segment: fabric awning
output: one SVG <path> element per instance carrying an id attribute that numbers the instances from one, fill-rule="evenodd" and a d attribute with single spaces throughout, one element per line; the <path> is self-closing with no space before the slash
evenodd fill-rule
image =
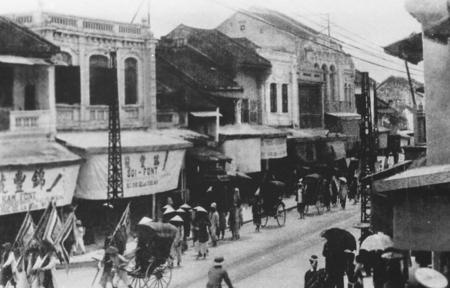
<path id="1" fill-rule="evenodd" d="M 0 63 L 9 64 L 28 65 L 32 65 L 30 66 L 37 65 L 51 65 L 51 63 L 43 59 L 37 58 L 32 58 L 19 56 L 5 55 L 0 55 Z"/>
<path id="2" fill-rule="evenodd" d="M 216 116 L 222 117 L 222 114 L 221 114 L 216 111 L 200 111 L 198 112 L 190 112 L 190 116 L 191 115 L 195 117 L 203 118 L 212 117 L 218 117 Z"/>
<path id="3" fill-rule="evenodd" d="M 385 53 L 399 58 L 407 61 L 413 64 L 417 64 L 423 60 L 423 50 L 422 37 L 422 33 L 413 33 L 408 37 L 393 43 L 385 47 L 384 48 Z"/>
<path id="4" fill-rule="evenodd" d="M 164 135 L 164 130 L 159 131 L 125 131 L 121 132 L 121 144 L 123 153 L 143 152 L 184 149 L 192 147 L 191 143 L 176 137 Z M 108 131 L 96 131 L 93 132 L 58 133 L 57 138 L 66 146 L 80 151 L 81 152 L 93 154 L 103 154 L 108 153 Z"/>
<path id="5" fill-rule="evenodd" d="M 2 141 L 0 143 L 0 167 L 11 167 L 9 168 L 24 166 L 29 166 L 47 164 L 54 164 L 61 165 L 74 163 L 73 164 L 81 162 L 82 160 L 79 156 L 69 151 L 61 145 L 55 142 L 51 142 L 44 139 L 40 140 L 32 139 L 34 140 L 26 139 L 14 139 L 16 140 Z"/>
<path id="6" fill-rule="evenodd" d="M 188 150 L 188 155 L 192 158 L 197 160 L 201 162 L 213 162 L 224 161 L 231 162 L 231 158 L 226 156 L 222 153 L 211 148 L 207 147 L 198 147 Z"/>
<path id="7" fill-rule="evenodd" d="M 361 119 L 361 115 L 357 113 L 345 112 L 335 112 L 333 113 L 325 113 L 328 115 L 339 118 L 344 119 Z"/>

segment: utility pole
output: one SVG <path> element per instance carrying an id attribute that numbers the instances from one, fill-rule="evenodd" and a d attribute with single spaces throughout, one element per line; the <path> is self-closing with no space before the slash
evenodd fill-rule
<path id="1" fill-rule="evenodd" d="M 109 106 L 109 113 L 108 158 L 108 173 L 107 194 L 107 198 L 110 203 L 119 198 L 123 198 L 123 185 L 122 162 L 121 137 L 120 136 L 120 119 L 119 106 L 117 82 L 117 52 L 113 50 L 110 54 L 110 64 L 113 81 Z"/>
<path id="2" fill-rule="evenodd" d="M 370 92 L 370 82 L 369 74 L 366 72 L 362 72 L 362 84 L 361 88 L 362 92 L 363 102 L 362 120 L 360 128 L 361 145 L 360 156 L 360 172 L 361 194 L 361 224 L 368 225 L 370 224 L 371 214 L 371 183 L 367 183 L 364 178 L 374 173 L 376 168 L 374 166 L 376 157 L 374 131 L 373 127 Z M 369 233 L 368 229 L 361 229 L 361 240 L 365 239 Z"/>

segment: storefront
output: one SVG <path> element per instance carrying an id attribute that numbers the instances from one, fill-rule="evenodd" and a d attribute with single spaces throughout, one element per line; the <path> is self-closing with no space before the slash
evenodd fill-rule
<path id="1" fill-rule="evenodd" d="M 59 144 L 42 137 L 34 137 L 36 138 L 5 140 L 0 141 L 0 159 L 2 159 L 0 167 L 0 234 L 6 237 L 14 234 L 19 227 L 25 212 L 29 211 L 38 213 L 47 207 L 50 201 L 55 201 L 58 208 L 71 204 L 74 194 L 79 170 L 82 159 Z M 1 224 L 8 223 L 8 225 Z"/>
<path id="2" fill-rule="evenodd" d="M 179 186 L 186 148 L 191 147 L 191 143 L 177 138 L 165 136 L 160 132 L 134 131 L 125 131 L 121 133 L 122 144 L 123 201 L 116 204 L 121 207 L 131 202 L 132 208 L 132 223 L 139 220 L 144 215 L 154 218 L 160 217 L 161 207 L 165 205 L 166 198 L 174 195 L 181 199 Z M 76 186 L 75 197 L 78 204 L 78 215 L 86 221 L 87 226 L 95 227 L 98 223 L 97 219 L 92 219 L 92 209 L 98 209 L 101 214 L 103 204 L 107 199 L 108 163 L 108 132 L 104 131 L 92 132 L 64 133 L 56 135 L 58 139 L 71 150 L 82 156 L 86 160 L 81 166 Z M 104 221 L 108 223 L 112 221 Z"/>

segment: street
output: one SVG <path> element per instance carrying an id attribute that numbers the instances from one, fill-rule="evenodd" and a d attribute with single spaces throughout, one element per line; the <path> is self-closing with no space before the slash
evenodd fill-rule
<path id="1" fill-rule="evenodd" d="M 357 230 L 350 228 L 359 221 L 359 205 L 349 205 L 345 211 L 335 208 L 321 216 L 307 216 L 305 220 L 300 220 L 295 210 L 288 212 L 286 226 L 279 228 L 274 219 L 269 219 L 269 225 L 259 233 L 254 232 L 254 226 L 250 223 L 245 225 L 241 230 L 241 240 L 233 242 L 228 240 L 220 242 L 218 247 L 209 249 L 209 254 L 206 260 L 195 260 L 195 251 L 191 248 L 184 254 L 182 267 L 173 269 L 172 280 L 169 287 L 173 288 L 204 287 L 206 283 L 207 272 L 215 256 L 225 256 L 225 266 L 228 270 L 233 284 L 238 287 L 303 287 L 303 275 L 309 267 L 308 259 L 313 254 L 321 256 L 322 248 L 324 241 L 320 236 L 320 232 L 331 227 L 338 227 L 347 229 L 357 236 Z M 71 269 L 68 274 L 63 270 L 58 270 L 57 275 L 61 288 L 90 287 L 97 268 L 89 267 Z M 320 259 L 319 267 L 323 267 L 323 259 Z"/>

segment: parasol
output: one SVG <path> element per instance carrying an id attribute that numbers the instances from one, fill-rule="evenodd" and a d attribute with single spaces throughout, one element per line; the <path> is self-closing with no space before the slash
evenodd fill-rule
<path id="1" fill-rule="evenodd" d="M 327 239 L 328 249 L 335 251 L 341 251 L 348 250 L 355 251 L 357 246 L 355 237 L 351 233 L 346 230 L 338 228 L 331 228 L 326 230 L 321 233 L 321 237 Z"/>
<path id="2" fill-rule="evenodd" d="M 448 283 L 448 281 L 443 274 L 433 269 L 429 268 L 418 268 L 415 272 L 414 276 L 417 280 L 423 287 L 438 288 L 443 288 L 447 287 Z"/>
<path id="3" fill-rule="evenodd" d="M 176 236 L 177 230 L 173 225 L 165 223 L 157 222 L 148 222 L 144 224 L 138 224 L 138 226 L 142 227 L 146 231 L 157 236 L 157 237 L 164 238 L 168 238 L 172 239 Z"/>
<path id="4" fill-rule="evenodd" d="M 390 236 L 387 235 L 381 232 L 369 236 L 362 242 L 360 250 L 361 249 L 363 249 L 368 251 L 385 250 L 386 248 L 393 247 L 393 242 Z"/>

